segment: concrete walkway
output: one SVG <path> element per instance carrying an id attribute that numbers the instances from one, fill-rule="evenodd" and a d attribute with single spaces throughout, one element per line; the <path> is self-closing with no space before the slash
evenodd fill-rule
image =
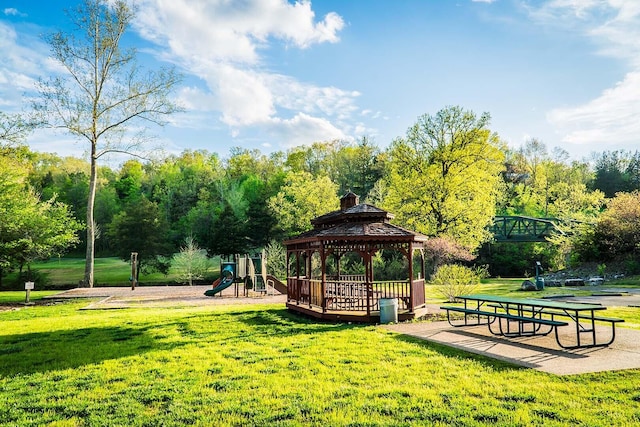
<path id="1" fill-rule="evenodd" d="M 460 328 L 451 327 L 446 321 L 395 324 L 382 326 L 389 330 L 433 342 L 457 348 L 465 351 L 508 362 L 521 366 L 558 375 L 568 375 L 628 369 L 640 369 L 640 331 L 616 327 L 616 340 L 608 347 L 573 350 L 564 350 L 559 347 L 552 334 L 542 337 L 523 337 L 510 339 L 491 335 L 486 325 Z M 560 328 L 560 337 L 567 336 L 566 341 L 570 340 L 571 331 L 565 328 Z M 609 337 L 607 328 L 603 327 L 603 337 Z"/>

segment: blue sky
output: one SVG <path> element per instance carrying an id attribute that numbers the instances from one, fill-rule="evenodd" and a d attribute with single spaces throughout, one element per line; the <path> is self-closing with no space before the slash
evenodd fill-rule
<path id="1" fill-rule="evenodd" d="M 179 153 L 186 149 L 204 149 L 226 156 L 231 147 L 256 148 L 267 153 L 317 141 L 369 137 L 382 148 L 403 135 L 418 117 L 454 105 L 492 116 L 491 128 L 514 148 L 530 138 L 538 138 L 550 148 L 561 147 L 573 158 L 582 159 L 594 152 L 619 149 L 636 150 L 640 141 L 640 0 L 454 0 L 323 0 L 294 2 L 281 0 L 138 0 L 139 12 L 127 41 L 139 49 L 141 62 L 150 68 L 174 63 L 186 78 L 174 95 L 187 111 L 172 118 L 169 126 L 153 130 L 166 152 Z M 49 0 L 45 2 L 0 0 L 0 49 L 5 60 L 0 61 L 0 110 L 9 113 L 26 108 L 36 79 L 59 72 L 40 36 L 69 26 L 64 10 L 77 1 Z M 85 148 L 64 134 L 41 129 L 27 141 L 35 150 L 81 156 Z"/>

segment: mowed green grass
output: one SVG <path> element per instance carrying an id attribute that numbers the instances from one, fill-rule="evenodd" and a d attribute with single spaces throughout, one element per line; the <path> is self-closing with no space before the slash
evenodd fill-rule
<path id="1" fill-rule="evenodd" d="M 34 262 L 32 268 L 45 276 L 47 286 L 64 287 L 75 287 L 83 279 L 85 263 L 84 258 L 52 258 L 51 260 Z M 109 258 L 96 258 L 94 262 L 94 272 L 95 286 L 130 286 L 131 269 L 130 264 L 115 257 Z M 170 269 L 168 276 L 161 273 L 140 274 L 139 281 L 141 285 L 150 284 L 178 284 L 178 275 L 175 270 Z M 215 277 L 219 268 L 219 259 L 211 260 L 210 274 Z M 12 274 L 5 280 L 9 281 L 13 279 L 16 273 Z M 40 284 L 36 280 L 36 289 Z"/>
<path id="2" fill-rule="evenodd" d="M 0 306 L 5 305 L 13 305 L 22 303 L 26 302 L 26 291 L 2 291 L 0 294 Z M 29 302 L 35 302 L 41 300 L 46 296 L 54 295 L 60 291 L 31 291 L 29 295 Z"/>
<path id="3" fill-rule="evenodd" d="M 63 258 L 34 263 L 33 268 L 47 275 L 47 281 L 52 284 L 68 285 L 69 284 L 77 284 L 84 277 L 84 268 L 85 262 L 84 258 Z M 131 268 L 129 264 L 117 258 L 96 258 L 94 262 L 94 277 L 98 285 L 102 284 L 123 285 L 130 284 Z"/>
<path id="4" fill-rule="evenodd" d="M 79 310 L 87 301 L 45 306 L 34 306 L 0 314 L 0 424 L 15 426 L 262 426 L 406 426 L 410 425 L 459 426 L 627 426 L 640 424 L 640 370 L 635 370 L 560 377 L 526 369 L 411 338 L 371 325 L 321 323 L 289 313 L 282 305 L 232 306 L 177 308 L 142 308 L 106 311 Z M 627 315 L 637 320 L 637 310 Z"/>

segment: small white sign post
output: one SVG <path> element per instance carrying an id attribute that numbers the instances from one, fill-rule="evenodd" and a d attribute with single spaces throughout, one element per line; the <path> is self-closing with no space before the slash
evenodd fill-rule
<path id="1" fill-rule="evenodd" d="M 26 293 L 25 304 L 30 304 L 30 293 L 35 287 L 35 283 L 33 282 L 25 282 L 25 289 Z"/>

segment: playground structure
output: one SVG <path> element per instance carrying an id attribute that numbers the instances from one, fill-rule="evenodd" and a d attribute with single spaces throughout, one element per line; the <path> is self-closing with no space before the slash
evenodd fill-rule
<path id="1" fill-rule="evenodd" d="M 286 293 L 286 286 L 273 276 L 267 274 L 267 258 L 264 250 L 256 254 L 237 254 L 221 258 L 220 272 L 220 276 L 212 285 L 213 287 L 205 292 L 205 296 L 222 296 L 222 291 L 234 285 L 233 296 L 238 297 L 243 296 L 245 297 L 259 295 L 273 295 L 281 293 Z"/>

